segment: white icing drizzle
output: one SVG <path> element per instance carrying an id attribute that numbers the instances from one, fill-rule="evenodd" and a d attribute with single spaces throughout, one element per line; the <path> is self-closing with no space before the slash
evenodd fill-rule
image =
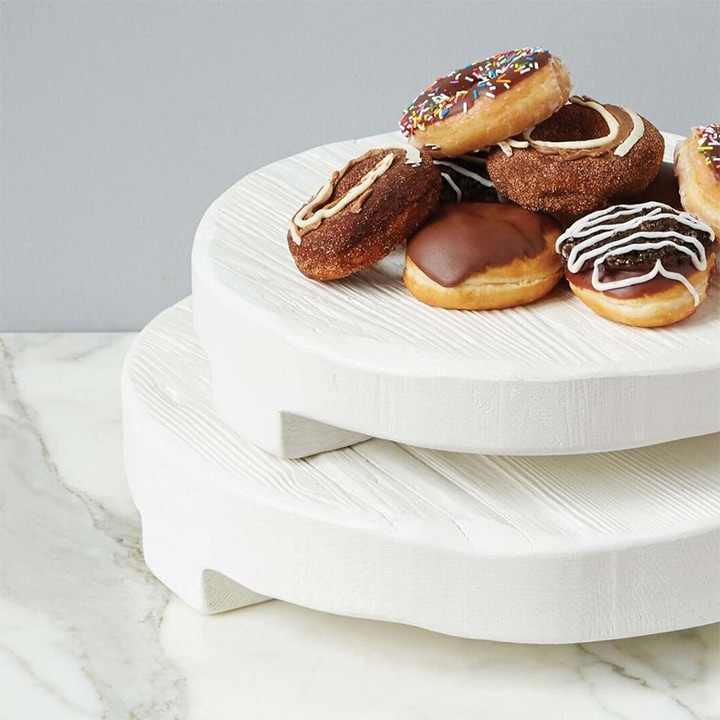
<path id="1" fill-rule="evenodd" d="M 391 152 L 383 157 L 366 175 L 337 202 L 330 207 L 321 207 L 333 193 L 333 179 L 328 180 L 315 194 L 293 217 L 289 228 L 292 239 L 297 245 L 301 245 L 301 237 L 298 231 L 322 221 L 335 215 L 369 189 L 375 181 L 387 171 L 395 159 L 395 154 Z M 406 154 L 405 163 L 415 167 L 421 164 L 422 158 L 419 149 L 409 144 L 385 144 L 376 149 L 404 150 Z"/>
<path id="2" fill-rule="evenodd" d="M 454 191 L 456 193 L 457 201 L 460 202 L 462 201 L 462 191 L 458 186 L 452 179 L 449 174 L 442 172 L 441 171 L 441 175 L 448 184 Z"/>
<path id="3" fill-rule="evenodd" d="M 705 248 L 699 240 L 689 235 L 672 230 L 664 231 L 638 231 L 614 240 L 608 240 L 616 234 L 634 230 L 647 221 L 655 222 L 664 219 L 671 219 L 687 227 L 708 233 L 712 242 L 716 238 L 710 227 L 689 213 L 677 211 L 669 206 L 655 201 L 633 205 L 617 205 L 591 213 L 572 224 L 556 241 L 556 251 L 560 253 L 563 243 L 570 239 L 585 238 L 571 249 L 567 259 L 567 270 L 572 273 L 580 272 L 586 262 L 593 260 L 591 281 L 594 289 L 601 291 L 621 288 L 646 282 L 659 275 L 682 283 L 692 296 L 696 307 L 700 301 L 697 291 L 685 276 L 665 268 L 659 258 L 649 273 L 604 283 L 600 278 L 600 270 L 607 258 L 633 252 L 670 246 L 689 257 L 694 267 L 700 271 L 707 269 L 707 258 Z M 691 246 L 680 244 L 677 239 Z"/>
<path id="4" fill-rule="evenodd" d="M 472 179 L 484 186 L 490 188 L 494 187 L 492 181 L 482 176 L 481 175 L 452 162 L 444 160 L 434 160 L 434 164 L 449 167 L 453 169 L 460 174 Z M 446 177 L 446 173 L 440 173 L 445 177 Z"/>
<path id="5" fill-rule="evenodd" d="M 547 148 L 577 150 L 598 148 L 608 145 L 617 140 L 620 124 L 615 116 L 601 104 L 591 99 L 585 99 L 579 96 L 572 96 L 569 102 L 593 109 L 601 115 L 608 126 L 608 133 L 603 137 L 584 140 L 570 141 L 545 141 L 533 139 L 532 134 L 537 126 L 532 126 L 522 133 L 523 141 L 510 138 L 498 143 L 505 155 L 509 157 L 513 154 L 513 148 L 542 147 Z M 633 111 L 623 107 L 619 108 L 632 119 L 633 128 L 626 138 L 615 149 L 613 154 L 623 158 L 644 134 L 644 123 L 641 117 Z"/>
<path id="6" fill-rule="evenodd" d="M 455 159 L 460 159 L 468 163 L 473 164 L 486 165 L 487 159 L 486 157 L 480 157 L 475 155 L 469 154 L 464 154 L 459 156 Z"/>

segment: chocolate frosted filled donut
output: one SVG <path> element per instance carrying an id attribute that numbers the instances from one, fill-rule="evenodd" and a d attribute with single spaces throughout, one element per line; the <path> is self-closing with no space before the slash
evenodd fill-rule
<path id="1" fill-rule="evenodd" d="M 643 191 L 658 174 L 664 156 L 664 139 L 654 126 L 631 110 L 611 105 L 604 105 L 586 97 L 575 96 L 549 119 L 491 150 L 487 162 L 488 171 L 498 191 L 523 207 L 534 210 L 578 216 L 626 199 Z"/>
<path id="2" fill-rule="evenodd" d="M 298 268 L 305 276 L 317 280 L 330 280 L 345 277 L 367 268 L 382 259 L 403 243 L 437 206 L 441 187 L 441 175 L 428 155 L 411 146 L 401 145 L 371 150 L 348 163 L 342 170 L 335 172 L 327 183 L 293 215 L 287 237 L 288 246 Z"/>
<path id="3" fill-rule="evenodd" d="M 573 292 L 593 310 L 604 317 L 625 324 L 646 327 L 657 327 L 671 324 L 690 316 L 706 297 L 709 279 L 715 268 L 714 234 L 711 228 L 694 216 L 657 202 L 632 205 L 618 205 L 592 213 L 574 223 L 557 240 L 556 247 L 565 269 L 565 275 Z"/>
<path id="4" fill-rule="evenodd" d="M 514 205 L 495 203 L 460 203 L 442 205 L 408 242 L 406 249 L 406 264 L 403 280 L 412 294 L 425 303 L 444 308 L 475 310 L 500 309 L 529 303 L 547 294 L 558 282 L 562 273 L 560 261 L 554 250 L 554 243 L 560 232 L 560 226 L 551 217 L 525 210 Z"/>
<path id="5" fill-rule="evenodd" d="M 399 122 L 401 129 L 411 143 L 426 150 L 436 157 L 454 157 L 479 150 L 518 133 L 550 116 L 567 101 L 571 85 L 569 73 L 563 62 L 544 48 L 526 47 L 501 53 L 466 66 L 434 82 L 410 104 Z"/>

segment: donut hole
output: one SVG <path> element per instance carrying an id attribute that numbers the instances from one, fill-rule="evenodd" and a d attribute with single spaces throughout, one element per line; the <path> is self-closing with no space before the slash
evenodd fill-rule
<path id="1" fill-rule="evenodd" d="M 572 142 L 605 137 L 609 131 L 607 123 L 599 113 L 590 108 L 574 104 L 567 104 L 556 113 L 536 127 L 532 133 L 532 139 L 549 142 Z"/>

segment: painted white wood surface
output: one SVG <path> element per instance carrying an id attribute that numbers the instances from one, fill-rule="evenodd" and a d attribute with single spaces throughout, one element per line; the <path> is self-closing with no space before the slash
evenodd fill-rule
<path id="1" fill-rule="evenodd" d="M 376 439 L 306 459 L 281 459 L 267 453 L 242 438 L 218 417 L 213 403 L 208 362 L 193 330 L 192 304 L 189 299 L 162 314 L 141 333 L 128 356 L 122 377 L 126 470 L 133 497 L 142 515 L 145 558 L 154 573 L 191 606 L 210 613 L 274 598 L 333 613 L 400 622 L 458 636 L 533 643 L 564 643 L 634 636 L 706 624 L 720 619 L 720 486 L 717 434 L 638 449 L 599 454 L 531 457 L 470 455 L 422 449 Z"/>
<path id="2" fill-rule="evenodd" d="M 321 147 L 272 164 L 242 179 L 212 205 L 199 225 L 193 251 L 193 292 L 198 332 L 211 362 L 218 411 L 233 428 L 269 452 L 288 457 L 303 456 L 350 444 L 367 435 L 430 448 L 490 454 L 556 454 L 594 452 L 641 446 L 720 431 L 720 283 L 715 278 L 707 300 L 691 319 L 658 331 L 617 325 L 595 315 L 562 285 L 548 297 L 527 307 L 489 312 L 450 311 L 425 306 L 410 295 L 401 280 L 404 257 L 402 250 L 356 277 L 330 283 L 311 282 L 297 271 L 285 243 L 289 218 L 334 170 L 369 148 L 400 137 L 390 134 Z M 666 136 L 668 160 L 677 137 Z"/>

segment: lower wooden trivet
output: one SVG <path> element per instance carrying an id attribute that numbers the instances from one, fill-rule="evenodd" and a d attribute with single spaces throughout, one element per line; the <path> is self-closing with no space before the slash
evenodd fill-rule
<path id="1" fill-rule="evenodd" d="M 241 438 L 217 417 L 212 400 L 209 366 L 193 330 L 192 304 L 190 298 L 160 315 L 141 333 L 128 356 L 123 375 L 125 453 L 128 481 L 142 517 L 145 558 L 153 573 L 181 598 L 202 612 L 218 612 L 275 598 L 332 613 L 405 623 L 456 636 L 531 643 L 569 643 L 650 634 L 720 621 L 720 488 L 717 434 L 638 449 L 598 454 L 531 457 L 470 455 L 420 449 L 376 439 L 298 461 L 273 457 Z"/>

